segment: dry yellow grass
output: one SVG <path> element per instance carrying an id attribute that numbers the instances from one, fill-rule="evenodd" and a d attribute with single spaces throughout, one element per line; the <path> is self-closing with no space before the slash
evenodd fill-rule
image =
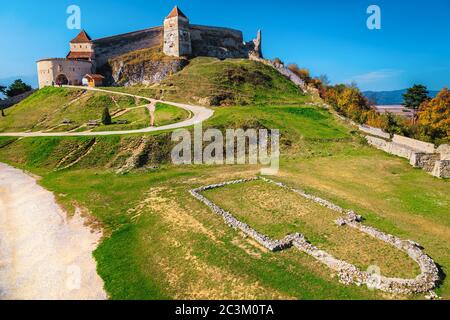
<path id="1" fill-rule="evenodd" d="M 258 180 L 238 185 L 234 185 L 208 191 L 204 193 L 207 197 L 256 229 L 274 239 L 280 239 L 290 233 L 298 232 L 302 233 L 315 245 L 339 258 L 354 264 L 365 270 L 372 265 L 380 267 L 383 275 L 399 277 L 413 278 L 420 273 L 418 266 L 404 253 L 385 243 L 349 227 L 339 227 L 334 222 L 340 215 L 333 211 L 323 207 L 294 193 L 273 185 Z"/>

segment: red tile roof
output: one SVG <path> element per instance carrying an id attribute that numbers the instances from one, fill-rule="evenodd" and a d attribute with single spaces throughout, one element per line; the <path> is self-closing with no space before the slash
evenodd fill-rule
<path id="1" fill-rule="evenodd" d="M 188 19 L 186 15 L 177 7 L 179 6 L 175 6 L 168 16 L 166 17 L 168 18 L 179 17 L 177 16 L 183 17 L 187 19 Z"/>
<path id="2" fill-rule="evenodd" d="M 85 78 L 89 78 L 95 80 L 103 80 L 105 77 L 99 74 L 87 74 L 86 73 Z"/>
<path id="3" fill-rule="evenodd" d="M 94 55 L 93 52 L 72 52 L 72 51 L 67 55 L 67 59 L 93 59 Z"/>
<path id="4" fill-rule="evenodd" d="M 75 38 L 70 41 L 70 43 L 91 43 L 92 39 L 90 37 L 83 29 Z"/>

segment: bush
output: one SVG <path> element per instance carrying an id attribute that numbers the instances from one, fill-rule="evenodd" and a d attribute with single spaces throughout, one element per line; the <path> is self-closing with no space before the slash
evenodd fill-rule
<path id="1" fill-rule="evenodd" d="M 325 87 L 322 98 L 333 107 L 336 111 L 358 123 L 366 123 L 372 114 L 372 109 L 370 106 L 368 101 L 357 87 L 340 84 L 340 85 Z"/>
<path id="2" fill-rule="evenodd" d="M 111 125 L 112 123 L 111 114 L 110 116 L 109 108 L 105 107 L 103 111 L 102 118 L 102 124 L 107 125 Z"/>
<path id="3" fill-rule="evenodd" d="M 297 64 L 290 64 L 288 67 L 289 71 L 290 70 L 295 74 L 307 84 L 310 84 L 312 80 L 310 73 L 308 69 L 300 68 L 299 67 Z"/>
<path id="4" fill-rule="evenodd" d="M 276 57 L 273 61 L 274 64 L 280 65 L 284 65 L 284 63 L 281 59 L 277 57 L 277 59 Z"/>

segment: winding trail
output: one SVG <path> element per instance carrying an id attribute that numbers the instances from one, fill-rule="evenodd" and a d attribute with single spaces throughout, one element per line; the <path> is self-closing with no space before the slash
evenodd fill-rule
<path id="1" fill-rule="evenodd" d="M 37 184 L 35 179 L 22 171 L 0 163 L 0 300 L 98 300 L 107 298 L 101 278 L 96 274 L 96 262 L 91 254 L 101 239 L 101 233 L 92 232 L 78 212 L 70 219 L 56 202 L 53 194 Z M 152 127 L 136 130 L 96 132 L 31 132 L 1 133 L 0 136 L 25 137 L 105 136 L 155 132 L 183 128 L 203 122 L 212 116 L 214 111 L 203 107 L 152 99 L 141 96 L 95 88 L 71 87 L 133 97 L 148 101 L 150 105 L 149 110 L 151 114 L 157 102 L 163 102 L 186 110 L 193 116 L 184 121 L 159 127 Z"/>
<path id="2" fill-rule="evenodd" d="M 58 206 L 52 193 L 39 186 L 34 178 L 26 174 L 22 171 L 0 163 L 0 299 L 17 300 L 99 300 L 108 298 L 103 289 L 103 282 L 96 272 L 96 263 L 92 255 L 101 237 L 101 233 L 92 231 L 86 226 L 83 218 L 77 213 L 74 217 L 68 218 L 63 210 Z"/>
<path id="3" fill-rule="evenodd" d="M 0 133 L 0 137 L 57 137 L 90 136 L 98 136 L 121 135 L 155 132 L 178 129 L 192 126 L 203 122 L 213 116 L 214 111 L 204 107 L 179 103 L 153 99 L 141 96 L 125 93 L 96 88 L 76 86 L 64 86 L 70 88 L 76 88 L 85 90 L 103 92 L 137 98 L 149 101 L 151 104 L 155 104 L 159 102 L 175 106 L 186 110 L 193 115 L 192 117 L 184 121 L 159 127 L 150 127 L 134 130 L 115 131 L 93 132 L 56 132 L 52 133 L 38 132 L 24 132 Z"/>

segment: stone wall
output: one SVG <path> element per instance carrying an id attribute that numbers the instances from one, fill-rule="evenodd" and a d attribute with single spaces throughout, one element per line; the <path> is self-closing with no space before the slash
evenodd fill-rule
<path id="1" fill-rule="evenodd" d="M 435 153 L 426 153 L 416 152 L 418 153 L 413 152 L 410 159 L 410 163 L 413 167 L 417 168 L 421 168 L 425 171 L 429 173 L 432 173 L 435 167 L 437 161 L 440 161 L 440 155 Z"/>
<path id="2" fill-rule="evenodd" d="M 244 44 L 243 35 L 241 31 L 225 28 L 214 27 L 195 25 L 190 25 L 190 32 L 192 47 L 192 54 L 195 56 L 201 56 L 216 57 L 220 59 L 231 58 L 248 58 L 249 54 Z"/>
<path id="3" fill-rule="evenodd" d="M 36 91 L 37 90 L 33 90 L 29 91 L 11 98 L 6 99 L 4 100 L 0 100 L 0 110 L 8 108 L 20 102 L 28 97 Z"/>
<path id="4" fill-rule="evenodd" d="M 381 129 L 365 125 L 359 125 L 359 130 L 365 133 L 378 137 L 385 139 L 391 139 L 391 138 L 390 134 L 385 132 Z"/>
<path id="5" fill-rule="evenodd" d="M 438 178 L 450 178 L 450 147 L 447 145 L 443 145 L 437 148 L 432 144 L 409 138 L 396 135 L 395 134 L 391 142 L 389 139 L 388 135 L 379 129 L 366 126 L 360 126 L 360 130 L 371 135 L 365 137 L 368 143 L 376 148 L 384 151 L 390 154 L 398 156 L 407 159 L 411 165 L 417 168 L 420 168 Z"/>
<path id="6" fill-rule="evenodd" d="M 436 161 L 435 165 L 431 173 L 433 176 L 437 177 L 446 178 L 450 178 L 450 160 L 438 160 L 440 161 Z"/>
<path id="7" fill-rule="evenodd" d="M 401 145 L 379 138 L 371 136 L 366 136 L 366 139 L 370 145 L 372 145 L 378 149 L 382 150 L 393 155 L 394 155 L 410 160 L 415 152 L 413 151 L 415 150 L 410 149 L 405 146 Z"/>
<path id="8" fill-rule="evenodd" d="M 413 139 L 398 135 L 394 135 L 392 141 L 395 143 L 403 145 L 415 150 L 425 153 L 435 153 L 435 148 L 434 144 L 428 143 L 421 141 Z"/>
<path id="9" fill-rule="evenodd" d="M 280 240 L 273 240 L 255 230 L 250 226 L 238 220 L 230 213 L 221 208 L 201 194 L 204 191 L 223 187 L 228 185 L 239 184 L 258 179 L 253 178 L 220 183 L 201 187 L 190 191 L 191 195 L 206 205 L 215 213 L 222 217 L 227 225 L 243 232 L 271 251 L 275 252 L 294 247 L 308 254 L 331 269 L 337 271 L 341 282 L 347 285 L 352 284 L 361 285 L 365 284 L 370 288 L 392 293 L 409 294 L 429 292 L 434 288 L 439 280 L 439 271 L 433 260 L 423 252 L 419 244 L 409 240 L 403 240 L 389 234 L 384 233 L 372 227 L 366 226 L 361 223 L 362 217 L 351 211 L 346 211 L 342 208 L 324 199 L 308 194 L 301 190 L 291 188 L 281 183 L 265 178 L 260 178 L 264 181 L 296 193 L 320 205 L 344 215 L 344 216 L 336 220 L 336 224 L 340 226 L 347 225 L 388 244 L 404 252 L 420 266 L 421 274 L 413 279 L 390 278 L 360 270 L 355 266 L 345 261 L 338 259 L 309 243 L 305 236 L 299 233 L 291 234 Z"/>
<path id="10" fill-rule="evenodd" d="M 109 61 L 108 60 L 127 53 L 138 50 L 162 45 L 163 39 L 163 26 L 156 27 L 147 29 L 129 33 L 115 36 L 98 39 L 93 41 L 94 43 L 96 58 L 96 63 L 97 67 L 100 67 Z"/>
<path id="11" fill-rule="evenodd" d="M 202 56 L 215 57 L 220 59 L 231 58 L 248 58 L 251 51 L 255 49 L 255 42 L 244 43 L 242 31 L 226 28 L 203 26 L 190 24 L 188 28 L 190 40 L 192 48 L 192 56 Z M 99 39 L 93 41 L 95 50 L 96 63 L 99 68 L 109 61 L 108 60 L 130 52 L 163 44 L 164 40 L 164 27 L 160 26 L 130 33 Z M 179 54 L 184 54 L 184 51 Z"/>
<path id="12" fill-rule="evenodd" d="M 39 88 L 52 85 L 52 82 L 56 83 L 56 80 L 59 75 L 64 75 L 67 79 L 70 85 L 82 85 L 82 78 L 87 74 L 92 72 L 93 66 L 90 61 L 78 60 L 71 60 L 63 58 L 54 58 L 52 59 L 44 59 L 37 62 L 38 73 L 39 83 Z"/>
<path id="13" fill-rule="evenodd" d="M 439 160 L 450 160 L 450 145 L 445 144 L 440 146 L 435 151 L 441 155 L 441 159 Z"/>
<path id="14" fill-rule="evenodd" d="M 304 81 L 298 76 L 283 64 L 281 63 L 277 63 L 267 59 L 263 59 L 262 57 L 254 56 L 250 56 L 251 60 L 257 61 L 265 64 L 272 67 L 299 87 L 304 91 L 308 91 L 308 89 Z"/>

